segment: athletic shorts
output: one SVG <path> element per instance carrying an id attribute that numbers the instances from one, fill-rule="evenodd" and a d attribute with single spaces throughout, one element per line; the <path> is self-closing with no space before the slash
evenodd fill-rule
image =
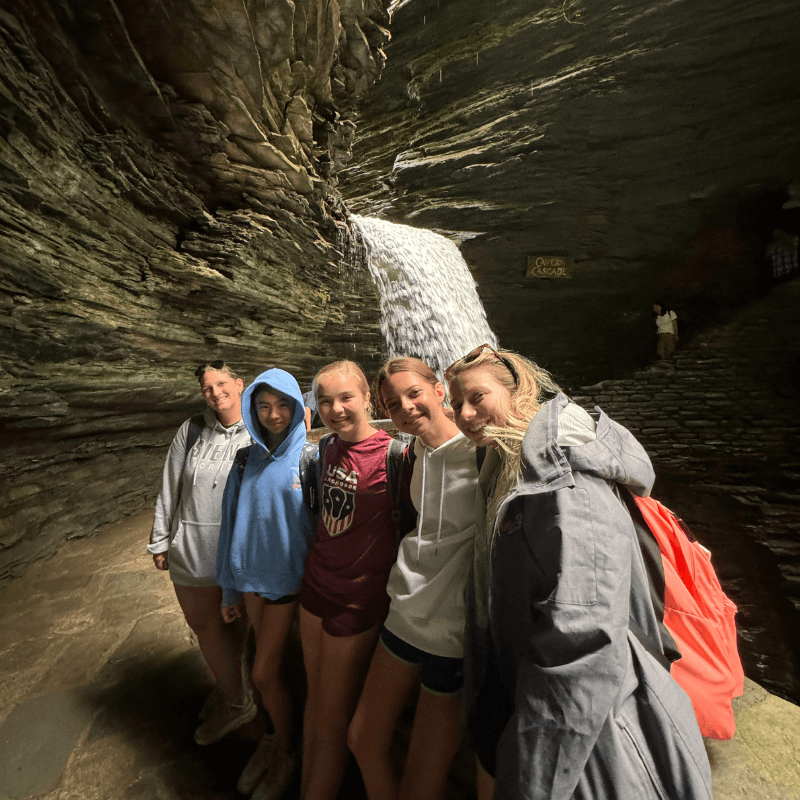
<path id="1" fill-rule="evenodd" d="M 383 617 L 378 617 L 366 613 L 360 609 L 354 609 L 339 605 L 323 597 L 306 583 L 302 584 L 300 595 L 300 604 L 305 610 L 313 615 L 321 618 L 323 630 L 330 635 L 336 637 L 352 636 L 368 630 L 382 622 Z"/>
<path id="2" fill-rule="evenodd" d="M 419 670 L 421 687 L 430 693 L 444 696 L 456 694 L 463 684 L 463 659 L 433 655 L 421 650 L 399 638 L 385 627 L 382 628 L 380 639 L 381 643 L 390 654 L 402 662 L 415 667 Z"/>
<path id="3" fill-rule="evenodd" d="M 257 595 L 268 605 L 278 605 L 289 604 L 295 602 L 299 599 L 299 593 L 295 593 L 295 594 L 283 596 L 276 599 L 271 599 L 260 594 Z"/>

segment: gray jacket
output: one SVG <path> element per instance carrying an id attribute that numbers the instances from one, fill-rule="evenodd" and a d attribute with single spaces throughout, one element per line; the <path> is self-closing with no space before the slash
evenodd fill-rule
<path id="1" fill-rule="evenodd" d="M 631 520 L 618 494 L 620 484 L 647 496 L 655 477 L 647 454 L 631 433 L 595 408 L 596 438 L 578 446 L 558 445 L 558 418 L 569 401 L 562 393 L 542 407 L 529 426 L 522 446 L 522 480 L 500 506 L 488 580 L 488 618 L 482 626 L 479 613 L 470 614 L 465 670 L 468 682 L 465 697 L 469 709 L 480 690 L 490 654 L 498 692 L 505 694 L 509 717 L 497 741 L 496 798 L 536 800 L 665 800 L 711 798 L 710 768 L 689 698 L 636 637 L 658 644 L 660 640 L 643 561 Z M 481 726 L 473 711 L 470 724 Z"/>

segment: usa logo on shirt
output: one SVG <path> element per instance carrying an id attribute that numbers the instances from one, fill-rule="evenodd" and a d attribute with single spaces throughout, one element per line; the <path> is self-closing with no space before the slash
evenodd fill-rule
<path id="1" fill-rule="evenodd" d="M 322 520 L 330 536 L 336 536 L 346 531 L 352 523 L 355 509 L 355 494 L 342 488 L 325 484 L 322 493 Z"/>

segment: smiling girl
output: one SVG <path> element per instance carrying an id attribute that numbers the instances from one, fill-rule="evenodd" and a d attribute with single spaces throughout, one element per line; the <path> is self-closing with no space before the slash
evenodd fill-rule
<path id="1" fill-rule="evenodd" d="M 242 379 L 223 361 L 201 364 L 195 371 L 207 408 L 201 418 L 186 420 L 178 431 L 170 447 L 164 468 L 161 490 L 157 499 L 154 523 L 148 548 L 157 569 L 169 571 L 179 604 L 217 683 L 200 716 L 206 719 L 195 732 L 198 744 L 208 744 L 219 738 L 216 722 L 223 715 L 226 725 L 243 725 L 257 713 L 247 690 L 243 691 L 240 666 L 244 626 L 239 624 L 225 625 L 219 614 L 221 590 L 217 582 L 216 561 L 224 486 L 238 449 L 250 444 L 250 436 L 241 418 L 241 397 L 244 387 Z M 232 718 L 230 706 L 236 707 Z"/>
<path id="2" fill-rule="evenodd" d="M 301 455 L 306 441 L 305 413 L 300 388 L 292 375 L 277 368 L 262 373 L 243 394 L 244 419 L 255 445 L 240 452 L 226 485 L 217 566 L 219 582 L 223 589 L 222 614 L 227 622 L 242 616 L 245 611 L 255 631 L 256 647 L 252 679 L 276 732 L 263 737 L 240 777 L 237 787 L 242 794 L 253 792 L 254 800 L 279 797 L 290 781 L 295 764 L 291 700 L 282 669 L 282 659 L 286 641 L 297 603 L 306 557 L 313 538 L 312 524 L 303 496 L 300 472 Z"/>
<path id="3" fill-rule="evenodd" d="M 483 345 L 454 364 L 446 371 L 457 425 L 475 443 L 489 445 L 476 496 L 475 552 L 465 651 L 465 704 L 478 758 L 478 796 L 528 800 L 609 800 L 613 798 L 707 800 L 711 798 L 709 764 L 690 701 L 654 654 L 664 651 L 638 538 L 620 493 L 648 494 L 655 478 L 648 455 L 631 434 L 596 408 L 591 415 L 560 393 L 547 372 L 518 355 Z"/>
<path id="4" fill-rule="evenodd" d="M 387 490 L 386 457 L 391 437 L 370 425 L 370 391 L 362 370 L 354 362 L 340 361 L 325 367 L 316 375 L 318 410 L 323 423 L 334 432 L 323 447 L 321 507 L 316 541 L 309 555 L 300 595 L 300 630 L 308 685 L 303 734 L 303 783 L 305 800 L 335 799 L 341 783 L 347 760 L 347 730 L 389 601 L 386 591 L 387 578 L 396 555 L 395 532 Z"/>
<path id="5" fill-rule="evenodd" d="M 386 589 L 392 602 L 349 733 L 349 742 L 361 769 L 369 800 L 432 800 L 443 797 L 448 770 L 459 743 L 462 705 L 457 695 L 463 680 L 462 664 L 465 616 L 465 591 L 472 561 L 472 543 L 475 527 L 475 495 L 478 473 L 475 447 L 458 429 L 442 406 L 446 390 L 427 364 L 415 358 L 394 358 L 385 363 L 375 380 L 376 394 L 399 431 L 416 437 L 411 447 L 413 470 L 410 485 L 411 501 L 418 514 L 416 530 L 404 537 Z M 406 702 L 421 686 L 403 777 L 396 776 L 390 753 L 394 730 Z"/>

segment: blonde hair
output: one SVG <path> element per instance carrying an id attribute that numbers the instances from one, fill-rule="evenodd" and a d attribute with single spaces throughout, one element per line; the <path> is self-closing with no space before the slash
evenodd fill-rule
<path id="1" fill-rule="evenodd" d="M 313 382 L 315 397 L 318 401 L 319 389 L 319 382 L 320 378 L 329 373 L 338 373 L 356 378 L 359 389 L 367 402 L 366 407 L 367 418 L 372 420 L 372 405 L 369 399 L 370 393 L 369 384 L 363 371 L 359 364 L 353 361 L 347 360 L 340 360 L 329 364 L 320 369 L 314 377 Z"/>
<path id="2" fill-rule="evenodd" d="M 510 394 L 506 411 L 506 422 L 504 426 L 485 426 L 484 433 L 496 442 L 501 452 L 502 467 L 487 507 L 487 530 L 492 531 L 499 503 L 518 482 L 520 475 L 522 442 L 532 419 L 548 396 L 557 394 L 561 389 L 547 370 L 514 352 L 502 350 L 494 351 L 488 348 L 474 357 L 466 356 L 454 363 L 446 372 L 450 383 L 467 370 L 480 367 L 488 371 Z"/>
<path id="3" fill-rule="evenodd" d="M 381 389 L 386 380 L 389 376 L 402 372 L 413 372 L 434 387 L 441 382 L 433 370 L 423 361 L 414 357 L 396 357 L 388 360 L 382 365 L 374 381 L 374 402 L 379 412 L 388 415 L 382 396 Z"/>

